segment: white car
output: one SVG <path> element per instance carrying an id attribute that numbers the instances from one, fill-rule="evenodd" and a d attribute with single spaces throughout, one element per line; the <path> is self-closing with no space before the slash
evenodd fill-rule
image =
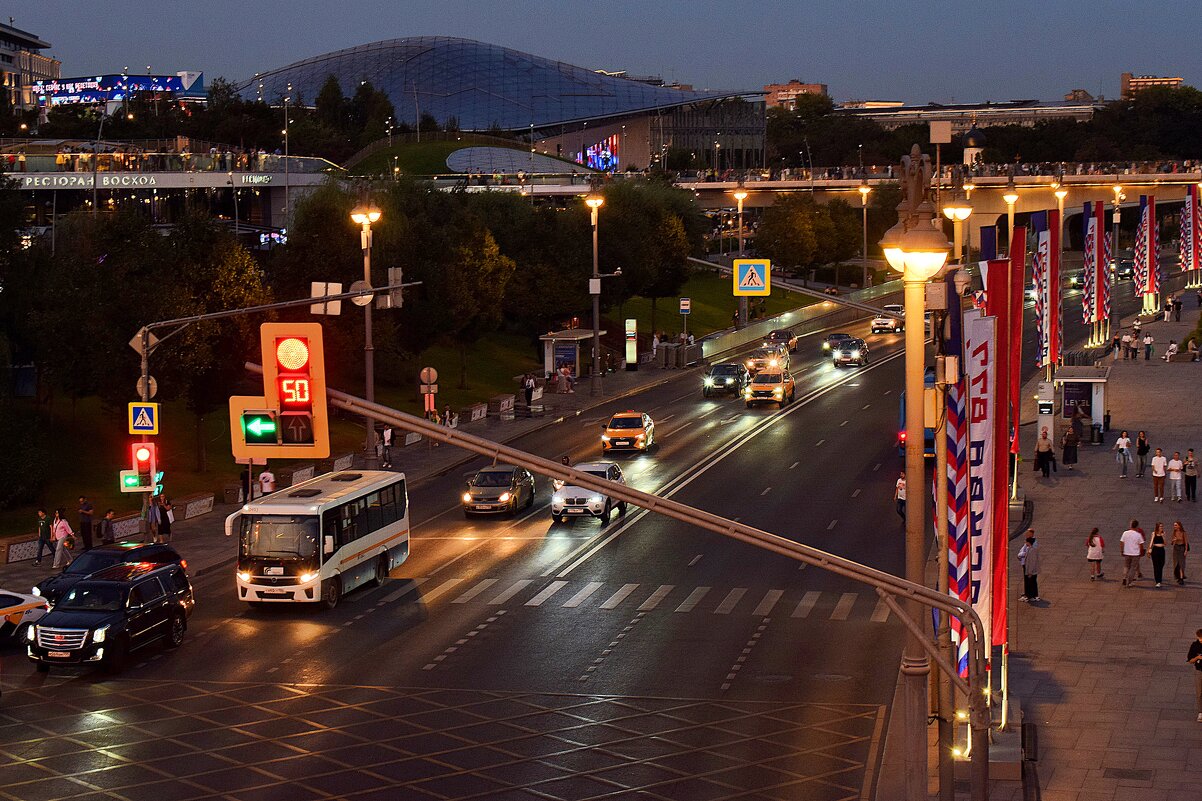
<path id="1" fill-rule="evenodd" d="M 626 503 L 622 501 L 614 501 L 603 494 L 593 490 L 566 483 L 554 492 L 551 502 L 551 512 L 554 522 L 560 523 L 567 519 L 586 516 L 600 518 L 605 524 L 609 521 L 614 507 L 623 516 L 626 512 Z M 575 469 L 603 479 L 624 485 L 625 481 L 620 466 L 611 462 L 591 462 L 576 466 Z"/>
<path id="2" fill-rule="evenodd" d="M 19 593 L 0 589 L 0 638 L 7 637 L 24 638 L 26 628 L 41 619 L 48 611 L 49 605 L 46 599 L 36 595 Z"/>
<path id="3" fill-rule="evenodd" d="M 871 333 L 897 333 L 904 330 L 904 307 L 900 304 L 887 304 L 883 308 L 884 313 L 873 318 L 870 324 Z"/>

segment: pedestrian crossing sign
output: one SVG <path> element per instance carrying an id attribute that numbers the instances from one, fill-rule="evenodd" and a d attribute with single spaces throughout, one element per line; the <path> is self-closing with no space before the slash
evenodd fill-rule
<path id="1" fill-rule="evenodd" d="M 159 403 L 138 402 L 136 403 L 129 403 L 128 408 L 129 434 L 157 435 L 159 431 Z"/>
<path id="2" fill-rule="evenodd" d="M 771 295 L 770 286 L 770 261 L 766 259 L 738 259 L 733 261 L 733 272 L 734 280 L 733 295 L 738 296 L 767 296 Z"/>

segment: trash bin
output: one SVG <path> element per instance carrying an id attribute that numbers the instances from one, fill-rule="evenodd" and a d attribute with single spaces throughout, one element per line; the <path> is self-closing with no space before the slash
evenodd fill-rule
<path id="1" fill-rule="evenodd" d="M 241 502 L 242 498 L 242 487 L 238 484 L 228 484 L 224 486 L 223 496 L 225 504 L 236 504 Z"/>
<path id="2" fill-rule="evenodd" d="M 1103 443 L 1103 438 L 1102 433 L 1103 429 L 1103 425 L 1094 423 L 1091 427 L 1091 438 L 1090 440 L 1091 444 L 1095 444 L 1099 445 Z"/>

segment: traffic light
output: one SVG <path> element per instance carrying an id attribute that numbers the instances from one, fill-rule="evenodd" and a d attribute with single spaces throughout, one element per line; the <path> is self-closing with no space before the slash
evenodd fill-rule
<path id="1" fill-rule="evenodd" d="M 260 328 L 260 343 L 264 381 L 263 397 L 237 396 L 230 398 L 231 443 L 234 456 L 240 459 L 275 458 L 328 458 L 329 444 L 322 329 L 319 323 L 265 323 Z"/>
<path id="2" fill-rule="evenodd" d="M 155 477 L 163 475 L 157 468 L 157 445 L 152 442 L 132 442 L 130 446 L 130 469 L 120 471 L 121 492 L 154 492 L 156 483 Z"/>

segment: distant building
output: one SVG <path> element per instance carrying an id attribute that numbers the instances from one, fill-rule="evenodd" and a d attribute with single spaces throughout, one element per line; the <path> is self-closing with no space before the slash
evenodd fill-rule
<path id="1" fill-rule="evenodd" d="M 1100 95 L 1096 98 L 1085 89 L 1071 89 L 1067 94 L 1064 95 L 1064 100 L 1068 102 L 1079 103 L 1085 103 L 1100 102 L 1104 101 L 1104 97 Z"/>
<path id="2" fill-rule="evenodd" d="M 4 93 L 9 104 L 18 108 L 30 108 L 33 104 L 33 84 L 38 81 L 58 79 L 61 75 L 61 61 L 41 53 L 42 50 L 50 49 L 51 45 L 32 34 L 9 25 L 0 24 L 0 88 Z"/>
<path id="3" fill-rule="evenodd" d="M 1147 75 L 1135 76 L 1131 73 L 1127 72 L 1120 75 L 1120 98 L 1126 100 L 1132 99 L 1138 92 L 1155 87 L 1179 88 L 1183 82 L 1182 77 L 1162 77 Z"/>
<path id="4" fill-rule="evenodd" d="M 953 134 L 962 134 L 977 126 L 983 127 L 1011 125 L 1030 127 L 1047 120 L 1067 119 L 1079 122 L 1088 121 L 1101 105 L 1099 101 L 1078 101 L 1048 102 L 1032 100 L 953 104 L 930 103 L 916 106 L 885 104 L 869 101 L 858 101 L 838 106 L 835 113 L 873 120 L 886 129 L 894 129 L 905 125 L 943 121 L 951 121 Z"/>
<path id="5" fill-rule="evenodd" d="M 766 94 L 766 108 L 782 107 L 795 111 L 797 98 L 803 95 L 815 95 L 828 96 L 828 88 L 826 84 L 814 83 L 804 83 L 796 78 L 784 84 L 771 84 L 763 86 Z"/>

